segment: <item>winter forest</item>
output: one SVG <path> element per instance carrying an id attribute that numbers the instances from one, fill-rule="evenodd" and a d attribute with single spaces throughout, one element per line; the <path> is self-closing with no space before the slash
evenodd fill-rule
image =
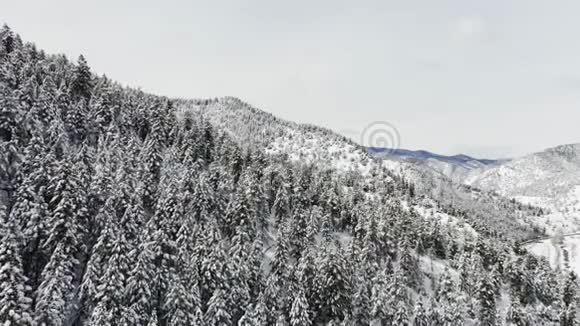
<path id="1" fill-rule="evenodd" d="M 46 54 L 5 26 L 0 30 L 0 326 L 116 325 L 278 325 L 297 326 L 320 325 L 485 325 L 578 325 L 578 287 L 575 273 L 551 268 L 547 260 L 530 254 L 518 243 L 535 231 L 515 222 L 510 214 L 517 210 L 508 203 L 492 219 L 490 213 L 445 201 L 443 196 L 432 196 L 435 204 L 458 223 L 445 222 L 417 209 L 427 196 L 423 190 L 372 158 L 363 157 L 369 173 L 347 172 L 325 163 L 292 158 L 292 152 L 273 151 L 266 145 L 284 131 L 271 123 L 276 119 L 234 98 L 198 100 L 164 98 L 123 86 L 106 77 L 94 75 L 83 55 L 73 62 L 62 55 Z M 284 127 L 325 136 L 333 132 L 315 127 L 288 124 Z M 344 138 L 328 136 L 335 143 L 361 150 Z M 248 135 L 259 135 L 259 141 L 249 144 Z"/>

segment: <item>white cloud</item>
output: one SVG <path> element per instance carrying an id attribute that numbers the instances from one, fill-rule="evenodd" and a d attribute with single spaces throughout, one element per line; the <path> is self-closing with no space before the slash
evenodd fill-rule
<path id="1" fill-rule="evenodd" d="M 474 16 L 468 17 L 460 17 L 454 24 L 453 29 L 455 36 L 461 40 L 465 40 L 482 39 L 487 37 L 488 33 L 486 23 L 481 17 Z"/>

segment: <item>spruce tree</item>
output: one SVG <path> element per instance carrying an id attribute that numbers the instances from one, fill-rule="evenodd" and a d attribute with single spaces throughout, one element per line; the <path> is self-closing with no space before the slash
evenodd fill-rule
<path id="1" fill-rule="evenodd" d="M 214 292 L 208 303 L 208 308 L 205 314 L 204 318 L 206 325 L 225 326 L 233 325 L 227 304 L 227 294 L 222 289 L 218 288 Z"/>
<path id="2" fill-rule="evenodd" d="M 409 326 L 410 324 L 409 319 L 409 315 L 407 306 L 406 302 L 402 301 L 400 301 L 396 304 L 396 308 L 392 323 L 393 326 Z"/>
<path id="3" fill-rule="evenodd" d="M 515 297 L 512 294 L 511 302 L 506 318 L 507 324 L 511 326 L 526 326 L 530 325 L 527 314 L 522 308 L 520 301 L 519 303 L 519 298 Z"/>
<path id="4" fill-rule="evenodd" d="M 353 325 L 366 325 L 370 322 L 371 306 L 371 300 L 370 296 L 372 292 L 369 289 L 369 283 L 368 276 L 363 274 L 364 270 L 363 273 L 357 272 L 353 280 L 354 291 L 351 304 L 352 308 L 352 315 L 351 317 Z M 375 293 L 377 291 L 375 288 Z"/>
<path id="5" fill-rule="evenodd" d="M 413 321 L 413 326 L 428 326 L 432 325 L 429 322 L 427 314 L 425 310 L 421 301 L 417 301 L 415 305 L 414 311 L 413 316 L 414 314 Z"/>
<path id="6" fill-rule="evenodd" d="M 371 313 L 372 318 L 377 320 L 383 325 L 387 325 L 392 322 L 392 320 L 394 313 L 390 304 L 389 304 L 391 300 L 390 295 L 391 291 L 389 287 L 390 281 L 383 269 L 373 278 L 372 285 L 371 298 L 370 303 L 372 304 Z"/>
<path id="7" fill-rule="evenodd" d="M 44 269 L 41 276 L 42 282 L 37 290 L 37 294 L 34 311 L 36 324 L 41 326 L 62 325 L 65 323 L 67 317 L 68 299 L 74 288 L 75 266 L 79 263 L 72 256 L 72 249 L 66 244 L 62 243 L 58 243 L 52 255 L 48 264 Z"/>
<path id="8" fill-rule="evenodd" d="M 163 146 L 160 127 L 155 124 L 154 129 L 150 132 L 144 145 L 144 148 L 141 154 L 141 160 L 143 163 L 143 169 L 140 178 L 144 184 L 144 192 L 143 199 L 144 207 L 149 211 L 153 210 L 156 205 L 157 194 L 161 175 L 161 167 L 163 159 Z"/>
<path id="9" fill-rule="evenodd" d="M 244 308 L 251 304 L 251 286 L 254 275 L 252 275 L 250 263 L 251 263 L 251 240 L 249 235 L 243 231 L 244 228 L 240 227 L 232 240 L 232 244 L 229 255 L 230 259 L 228 263 L 228 282 L 230 286 L 230 303 L 233 308 L 231 312 L 232 318 L 235 321 L 239 320 L 244 313 Z"/>
<path id="10" fill-rule="evenodd" d="M 43 245 L 51 249 L 56 247 L 59 243 L 63 243 L 66 251 L 72 253 L 72 258 L 76 260 L 82 249 L 82 242 L 83 238 L 86 234 L 86 224 L 83 218 L 86 213 L 85 200 L 83 196 L 83 191 L 79 186 L 79 181 L 76 176 L 79 171 L 67 161 L 64 160 L 59 163 L 55 176 L 50 182 L 48 191 L 53 195 L 49 202 L 49 209 L 51 213 L 48 219 L 48 223 L 52 226 L 48 234 L 48 238 Z"/>
<path id="11" fill-rule="evenodd" d="M 0 206 L 0 290 L 0 325 L 33 325 L 30 293 L 30 289 L 26 283 L 27 280 L 23 273 L 22 264 L 14 231 L 5 221 L 4 213 L 5 209 Z"/>
<path id="12" fill-rule="evenodd" d="M 97 307 L 93 313 L 91 320 L 101 321 L 105 320 L 109 323 L 119 320 L 123 317 L 126 312 L 125 308 L 126 304 L 126 297 L 127 275 L 129 271 L 129 247 L 123 230 L 120 230 L 118 224 L 114 220 L 110 222 L 113 234 L 111 251 L 105 264 L 106 268 L 100 280 L 100 284 L 97 288 L 97 292 L 94 296 L 98 302 Z"/>
<path id="13" fill-rule="evenodd" d="M 157 270 L 154 261 L 154 254 L 152 251 L 152 243 L 145 242 L 140 244 L 138 248 L 129 255 L 135 258 L 136 262 L 130 272 L 127 282 L 127 297 L 129 308 L 137 317 L 138 324 L 146 324 L 154 314 L 153 312 L 155 303 L 154 295 L 157 291 L 157 285 L 155 282 L 155 274 Z"/>
<path id="14" fill-rule="evenodd" d="M 115 238 L 115 233 L 119 231 L 114 229 L 113 222 L 116 218 L 114 204 L 114 199 L 110 198 L 100 212 L 98 217 L 104 224 L 96 243 L 92 249 L 91 255 L 86 265 L 86 269 L 81 286 L 81 308 L 83 314 L 90 316 L 97 303 L 97 295 L 99 292 L 98 288 L 102 285 L 101 280 L 106 280 L 104 276 L 107 268 L 108 258 L 111 254 Z"/>
<path id="15" fill-rule="evenodd" d="M 461 326 L 465 324 L 464 319 L 462 315 L 461 306 L 456 297 L 454 297 L 442 305 L 441 320 L 445 326 Z"/>
<path id="16" fill-rule="evenodd" d="M 92 89 L 92 76 L 86 60 L 83 55 L 80 55 L 77 62 L 77 66 L 75 67 L 74 72 L 73 79 L 71 85 L 71 92 L 74 98 L 83 98 L 87 100 L 90 98 Z"/>
<path id="17" fill-rule="evenodd" d="M 445 270 L 441 277 L 437 291 L 436 295 L 437 299 L 441 302 L 446 303 L 453 299 L 456 294 L 455 291 L 455 287 L 449 271 L 450 270 L 446 269 Z"/>
<path id="18" fill-rule="evenodd" d="M 4 24 L 1 30 L 0 31 L 0 40 L 2 47 L 1 46 L 2 51 L 0 51 L 0 54 L 6 53 L 7 54 L 11 54 L 14 50 L 15 44 L 14 35 L 10 27 L 5 24 Z"/>
<path id="19" fill-rule="evenodd" d="M 421 279 L 421 273 L 416 256 L 412 251 L 410 241 L 406 236 L 401 244 L 402 250 L 400 258 L 400 267 L 406 276 L 406 283 L 404 284 L 411 288 L 415 288 L 418 286 Z"/>
<path id="20" fill-rule="evenodd" d="M 18 225 L 21 231 L 22 241 L 22 266 L 29 279 L 29 284 L 34 287 L 38 286 L 38 279 L 47 259 L 44 251 L 42 250 L 41 245 L 46 239 L 49 226 L 47 225 L 48 213 L 48 207 L 44 199 L 41 188 L 37 186 L 49 178 L 44 171 L 36 170 L 26 176 L 18 189 L 10 215 L 9 220 Z M 49 165 L 45 166 L 48 170 Z"/>
<path id="21" fill-rule="evenodd" d="M 308 243 L 308 215 L 306 210 L 303 206 L 299 206 L 295 210 L 292 217 L 292 221 L 290 237 L 291 249 L 291 256 L 295 258 L 295 259 L 299 259 L 304 251 Z"/>
<path id="22" fill-rule="evenodd" d="M 225 244 L 217 227 L 212 224 L 208 229 L 201 231 L 204 233 L 202 241 L 200 241 L 196 249 L 196 255 L 200 258 L 198 264 L 199 264 L 200 290 L 202 302 L 207 304 L 209 300 L 215 293 L 216 289 L 223 286 L 227 279 L 227 265 L 226 267 L 227 256 L 224 248 Z"/>
<path id="23" fill-rule="evenodd" d="M 286 224 L 280 227 L 278 236 L 276 240 L 274 255 L 272 259 L 271 266 L 271 273 L 276 275 L 284 281 L 288 276 L 288 263 L 290 258 L 289 237 L 289 226 Z"/>
<path id="24" fill-rule="evenodd" d="M 560 323 L 561 326 L 572 326 L 577 325 L 578 321 L 577 319 L 578 299 L 578 290 L 577 277 L 575 273 L 572 271 L 565 275 L 564 281 L 562 282 L 561 291 Z"/>
<path id="25" fill-rule="evenodd" d="M 167 313 L 166 318 L 169 325 L 183 326 L 196 325 L 202 325 L 202 313 L 199 304 L 198 292 L 193 289 L 187 288 L 185 283 L 179 275 L 175 274 L 174 275 L 169 287 L 163 310 Z"/>
<path id="26" fill-rule="evenodd" d="M 479 305 L 479 309 L 478 316 L 480 322 L 482 326 L 494 326 L 496 321 L 496 307 L 495 290 L 491 281 L 490 277 L 484 272 L 478 276 L 479 280 L 477 284 L 477 297 Z"/>
<path id="27" fill-rule="evenodd" d="M 320 320 L 324 321 L 328 321 L 336 318 L 341 320 L 348 312 L 348 308 L 350 305 L 350 298 L 348 294 L 350 290 L 349 274 L 345 267 L 347 266 L 340 244 L 335 243 L 334 249 L 327 245 L 322 251 L 320 259 L 318 263 L 320 270 L 315 285 L 317 296 L 317 307 Z"/>
<path id="28" fill-rule="evenodd" d="M 440 309 L 435 300 L 432 300 L 428 306 L 426 310 L 426 318 L 428 322 L 428 325 L 441 325 L 443 321 L 442 320 L 441 315 L 439 311 Z"/>
<path id="29" fill-rule="evenodd" d="M 310 315 L 308 303 L 305 296 L 304 290 L 300 289 L 296 295 L 292 304 L 290 312 L 290 326 L 308 326 L 312 325 L 311 317 Z"/>

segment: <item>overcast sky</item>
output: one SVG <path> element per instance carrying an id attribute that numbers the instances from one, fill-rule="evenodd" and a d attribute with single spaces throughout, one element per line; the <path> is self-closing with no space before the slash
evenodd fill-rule
<path id="1" fill-rule="evenodd" d="M 84 53 L 93 70 L 126 84 L 154 93 L 174 97 L 204 97 L 234 96 L 285 119 L 316 124 L 338 131 L 357 140 L 366 126 L 376 121 L 385 121 L 396 127 L 400 135 L 400 146 L 409 149 L 425 149 L 445 154 L 461 153 L 488 158 L 515 156 L 561 144 L 580 142 L 580 1 L 513 0 L 326 1 L 160 1 L 144 0 L 54 1 L 0 0 L 0 18 L 27 40 L 52 53 L 63 53 L 74 58 Z"/>

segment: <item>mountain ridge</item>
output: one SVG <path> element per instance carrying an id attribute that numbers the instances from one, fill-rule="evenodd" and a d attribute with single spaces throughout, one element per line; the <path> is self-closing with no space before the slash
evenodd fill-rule
<path id="1" fill-rule="evenodd" d="M 486 165 L 495 164 L 510 159 L 483 159 L 475 158 L 466 154 L 444 155 L 425 150 L 394 149 L 388 148 L 383 148 L 369 147 L 368 150 L 373 153 L 384 153 L 395 156 L 408 158 L 426 159 L 430 159 L 430 158 L 453 163 L 465 163 L 470 161 L 474 161 L 479 162 Z"/>

